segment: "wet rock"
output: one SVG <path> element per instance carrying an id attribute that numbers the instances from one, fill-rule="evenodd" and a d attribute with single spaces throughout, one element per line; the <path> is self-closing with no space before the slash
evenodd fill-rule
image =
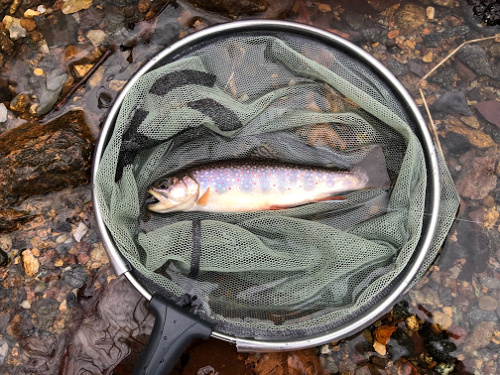
<path id="1" fill-rule="evenodd" d="M 432 107 L 433 110 L 446 114 L 460 114 L 469 116 L 473 114 L 472 110 L 469 107 L 466 100 L 465 95 L 461 92 L 457 90 L 453 90 L 444 93 L 434 104 Z"/>
<path id="2" fill-rule="evenodd" d="M 439 71 L 433 76 L 430 77 L 429 80 L 432 83 L 434 83 L 442 87 L 449 87 L 453 85 L 454 81 L 455 69 L 452 67 L 447 67 Z M 469 112 L 471 112 L 470 109 L 469 107 Z M 465 97 L 462 99 L 465 100 Z M 447 94 L 445 92 L 445 94 L 443 96 Z M 461 92 L 462 96 L 465 96 L 462 94 Z"/>
<path id="3" fill-rule="evenodd" d="M 378 374 L 383 375 L 387 374 L 387 372 L 385 368 L 376 365 L 371 363 L 366 363 L 361 365 L 355 370 L 354 375 L 376 375 L 374 374 L 380 375 Z"/>
<path id="4" fill-rule="evenodd" d="M 419 27 L 425 23 L 426 17 L 425 8 L 415 4 L 409 3 L 399 8 L 395 13 L 394 17 L 394 21 L 400 30 L 408 34 L 416 31 Z"/>
<path id="5" fill-rule="evenodd" d="M 50 72 L 47 76 L 45 84 L 41 89 L 40 93 L 38 96 L 40 101 L 39 105 L 37 109 L 37 115 L 42 115 L 50 111 L 57 101 L 68 76 L 66 73 L 63 73 L 56 71 Z"/>
<path id="6" fill-rule="evenodd" d="M 446 362 L 453 361 L 454 357 L 452 352 L 456 350 L 456 345 L 452 342 L 446 339 L 441 340 L 431 340 L 426 344 L 426 348 L 430 356 L 434 359 L 441 362 Z"/>
<path id="7" fill-rule="evenodd" d="M 13 42 L 7 34 L 7 31 L 3 30 L 5 31 L 0 31 L 0 49 L 8 55 L 12 54 L 14 50 L 14 44 Z"/>
<path id="8" fill-rule="evenodd" d="M 245 14 L 257 14 L 266 11 L 269 3 L 265 0 L 241 0 L 243 1 L 235 0 L 189 0 L 194 6 L 202 8 L 206 10 L 221 14 L 228 17 L 233 18 L 233 19 Z"/>
<path id="9" fill-rule="evenodd" d="M 30 103 L 30 99 L 28 95 L 21 93 L 17 95 L 16 95 L 10 104 L 10 109 L 13 111 L 23 113 L 21 112 L 25 112 Z"/>
<path id="10" fill-rule="evenodd" d="M 130 285 L 125 278 L 111 281 L 101 295 L 97 295 L 93 300 L 99 299 L 95 313 L 87 315 L 66 347 L 66 352 L 60 366 L 59 373 L 68 375 L 87 372 L 92 374 L 111 373 L 114 367 L 124 359 L 131 352 L 131 348 L 135 345 L 140 352 L 144 349 L 144 345 L 139 345 L 146 342 L 146 335 L 149 335 L 153 327 L 154 319 L 147 309 L 142 296 Z M 88 299 L 93 298 L 84 296 Z"/>
<path id="11" fill-rule="evenodd" d="M 21 21 L 19 18 L 15 18 L 10 16 L 5 16 L 2 21 L 6 29 L 8 29 L 10 34 L 10 39 L 15 40 L 26 37 L 27 33 L 26 34 L 26 29 L 21 25 Z"/>
<path id="12" fill-rule="evenodd" d="M 475 308 L 468 312 L 466 316 L 467 316 L 467 321 L 471 327 L 480 324 L 481 322 L 490 321 L 495 321 L 499 318 L 498 317 L 495 311 L 486 311 Z"/>
<path id="13" fill-rule="evenodd" d="M 92 0 L 67 0 L 64 4 L 62 8 L 62 12 L 65 14 L 70 14 L 75 13 L 81 10 L 88 9 L 92 4 Z"/>
<path id="14" fill-rule="evenodd" d="M 439 6 L 452 7 L 454 6 L 454 0 L 431 0 L 432 3 Z"/>
<path id="15" fill-rule="evenodd" d="M 464 46 L 459 50 L 457 54 L 460 60 L 477 74 L 481 75 L 485 75 L 489 76 L 493 78 L 498 78 L 499 75 L 495 67 L 490 64 L 489 58 L 486 52 L 480 45 L 476 44 L 469 44 Z"/>
<path id="16" fill-rule="evenodd" d="M 402 330 L 398 329 L 392 337 L 391 340 L 387 345 L 387 350 L 390 357 L 392 361 L 396 361 L 398 359 L 402 357 L 407 357 L 414 353 L 414 345 L 412 339 Z"/>
<path id="17" fill-rule="evenodd" d="M 480 281 L 483 286 L 489 289 L 500 289 L 500 279 L 495 278 L 493 277 L 489 277 L 485 276 L 480 278 Z"/>
<path id="18" fill-rule="evenodd" d="M 398 62 L 397 60 L 391 58 L 387 58 L 386 64 L 390 71 L 396 76 L 401 76 L 408 73 L 409 71 L 407 64 L 403 64 Z"/>
<path id="19" fill-rule="evenodd" d="M 465 352 L 471 352 L 487 346 L 489 344 L 490 340 L 493 335 L 497 325 L 496 321 L 482 321 L 477 324 L 471 334 L 467 338 L 463 348 L 461 349 Z"/>
<path id="20" fill-rule="evenodd" d="M 409 62 L 408 60 L 408 65 L 410 72 L 418 76 L 419 77 L 423 77 L 425 74 L 424 65 L 419 62 L 414 60 L 410 60 Z"/>
<path id="21" fill-rule="evenodd" d="M 33 311 L 35 315 L 35 322 L 36 326 L 42 329 L 46 330 L 52 327 L 55 319 L 59 313 L 59 303 L 55 299 L 49 298 L 43 298 L 36 301 L 33 305 Z"/>
<path id="22" fill-rule="evenodd" d="M 88 183 L 91 163 L 93 140 L 89 130 L 85 123 L 82 111 L 72 111 L 44 125 L 40 125 L 36 122 L 27 123 L 0 135 L 0 165 L 5 166 L 0 171 L 0 202 L 9 205 L 14 205 L 32 195 L 44 194 L 48 192 Z"/>
<path id="23" fill-rule="evenodd" d="M 3 364 L 8 352 L 9 348 L 8 344 L 6 341 L 2 340 L 0 340 L 0 366 Z"/>
<path id="24" fill-rule="evenodd" d="M 64 273 L 62 277 L 63 281 L 67 284 L 73 288 L 79 288 L 83 286 L 87 280 L 88 276 L 85 270 L 82 266 L 74 266 L 72 269 L 65 272 Z"/>
<path id="25" fill-rule="evenodd" d="M 482 296 L 479 300 L 479 306 L 481 310 L 488 311 L 494 311 L 498 308 L 499 304 L 498 300 L 490 296 Z"/>
<path id="26" fill-rule="evenodd" d="M 0 123 L 3 123 L 7 121 L 8 117 L 8 111 L 6 107 L 3 103 L 0 103 Z"/>
<path id="27" fill-rule="evenodd" d="M 483 117 L 488 121 L 500 127 L 500 102 L 493 100 L 485 101 L 477 103 L 476 107 Z"/>
<path id="28" fill-rule="evenodd" d="M 100 46 L 104 40 L 106 36 L 106 34 L 104 31 L 100 30 L 91 30 L 87 33 L 87 37 L 92 44 L 96 47 Z"/>
<path id="29" fill-rule="evenodd" d="M 442 140 L 442 144 L 451 155 L 459 156 L 471 149 L 471 145 L 467 138 L 460 134 L 453 132 L 449 132 Z"/>
<path id="30" fill-rule="evenodd" d="M 452 322 L 452 321 L 451 317 L 447 315 L 440 311 L 434 311 L 432 314 L 432 321 L 440 325 L 443 329 L 447 329 L 451 326 Z"/>
<path id="31" fill-rule="evenodd" d="M 497 182 L 497 178 L 494 173 L 496 162 L 495 158 L 489 157 L 477 157 L 466 165 L 456 185 L 459 193 L 463 196 L 473 199 L 484 199 L 495 187 Z"/>
<path id="32" fill-rule="evenodd" d="M 384 38 L 386 38 L 386 32 L 385 28 L 381 25 L 377 24 L 371 24 L 362 28 L 360 31 L 361 37 L 362 35 L 362 40 L 366 42 L 375 42 L 380 41 Z"/>
<path id="33" fill-rule="evenodd" d="M 20 25 L 29 32 L 31 32 L 35 30 L 37 26 L 35 21 L 32 19 L 23 18 L 20 22 Z"/>
<path id="34" fill-rule="evenodd" d="M 349 27 L 354 30 L 359 30 L 363 27 L 365 19 L 365 16 L 361 12 L 357 12 L 349 10 L 346 10 L 343 15 L 344 20 L 348 27 Z"/>
<path id="35" fill-rule="evenodd" d="M 22 257 L 24 269 L 27 275 L 33 277 L 38 273 L 40 264 L 38 260 L 30 249 L 28 249 L 24 251 L 23 250 Z"/>
<path id="36" fill-rule="evenodd" d="M 98 24 L 103 20 L 105 15 L 103 10 L 96 7 L 91 7 L 86 10 L 80 13 L 80 27 L 83 29 L 88 29 L 93 27 Z"/>
<path id="37" fill-rule="evenodd" d="M 49 47 L 64 46 L 77 44 L 78 30 L 79 25 L 73 16 L 63 17 L 54 15 L 50 15 L 41 22 L 37 23 L 39 32 L 41 32 Z"/>

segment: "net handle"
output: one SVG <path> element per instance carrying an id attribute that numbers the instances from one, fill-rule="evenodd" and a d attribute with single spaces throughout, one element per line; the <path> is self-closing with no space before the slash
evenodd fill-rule
<path id="1" fill-rule="evenodd" d="M 192 315 L 186 310 L 175 305 L 157 294 L 154 294 L 149 304 L 149 309 L 155 314 L 155 323 L 147 345 L 134 369 L 133 375 L 164 375 L 170 373 L 177 360 L 191 341 L 197 338 L 208 339 L 212 331 L 211 326 Z"/>

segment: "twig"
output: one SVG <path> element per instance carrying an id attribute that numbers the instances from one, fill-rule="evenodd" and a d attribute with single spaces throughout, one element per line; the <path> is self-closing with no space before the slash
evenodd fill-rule
<path id="1" fill-rule="evenodd" d="M 422 89 L 422 85 L 431 74 L 432 74 L 464 46 L 470 44 L 488 40 L 500 38 L 500 34 L 495 34 L 497 35 L 471 40 L 464 42 L 452 51 L 426 74 L 422 77 L 417 86 L 419 89 L 420 94 L 422 99 L 430 122 L 429 126 L 429 130 L 430 130 L 441 154 L 444 157 L 443 151 L 439 139 L 436 127 L 434 122 L 426 99 L 424 93 Z"/>
<path id="2" fill-rule="evenodd" d="M 425 75 L 420 80 L 418 85 L 420 86 L 422 83 L 424 81 L 433 73 L 443 64 L 456 53 L 465 45 L 483 41 L 493 39 L 500 38 L 500 34 L 495 34 L 497 35 L 493 36 L 482 38 L 472 40 L 464 42 L 456 48 L 447 56 L 440 62 L 435 66 Z"/>
<path id="3" fill-rule="evenodd" d="M 167 0 L 162 6 L 160 9 L 151 19 L 147 20 L 147 22 L 152 23 L 156 20 L 161 13 L 165 10 L 170 3 L 170 0 Z"/>
<path id="4" fill-rule="evenodd" d="M 80 87 L 85 84 L 88 80 L 95 72 L 107 59 L 113 52 L 111 47 L 104 52 L 96 63 L 92 67 L 70 90 L 48 113 L 42 116 L 39 120 L 40 123 L 44 123 L 47 118 L 52 114 L 60 109 L 64 105 L 68 102 Z"/>
<path id="5" fill-rule="evenodd" d="M 440 152 L 444 159 L 444 154 L 441 146 L 436 127 L 431 114 L 426 100 L 422 88 L 419 88 L 420 94 L 423 100 L 424 106 L 426 110 L 428 117 L 429 117 L 430 125 L 429 127 L 432 134 Z"/>

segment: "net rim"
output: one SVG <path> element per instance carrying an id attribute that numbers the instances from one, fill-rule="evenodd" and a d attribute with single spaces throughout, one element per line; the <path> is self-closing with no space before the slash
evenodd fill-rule
<path id="1" fill-rule="evenodd" d="M 408 266 L 402 271 L 407 275 L 367 313 L 325 334 L 308 338 L 289 339 L 285 341 L 277 341 L 239 338 L 215 331 L 210 336 L 235 344 L 239 351 L 284 351 L 295 350 L 319 345 L 345 337 L 372 323 L 389 310 L 399 297 L 405 292 L 420 268 L 430 248 L 437 226 L 441 194 L 440 189 L 438 157 L 426 124 L 412 97 L 392 73 L 376 59 L 358 46 L 334 34 L 312 26 L 286 21 L 264 20 L 246 20 L 232 22 L 210 27 L 190 35 L 176 42 L 156 55 L 133 76 L 116 99 L 105 121 L 94 155 L 94 163 L 92 169 L 92 183 L 93 202 L 99 231 L 109 257 L 117 276 L 124 275 L 139 292 L 149 301 L 153 295 L 143 287 L 132 273 L 132 268 L 120 253 L 104 223 L 98 201 L 95 182 L 99 163 L 111 134 L 123 100 L 139 78 L 162 63 L 162 61 L 202 41 L 237 31 L 268 31 L 300 34 L 317 40 L 339 49 L 358 59 L 377 73 L 380 77 L 399 97 L 407 107 L 416 124 L 420 134 L 416 134 L 423 147 L 428 172 L 429 220 L 425 220 L 422 235 Z"/>

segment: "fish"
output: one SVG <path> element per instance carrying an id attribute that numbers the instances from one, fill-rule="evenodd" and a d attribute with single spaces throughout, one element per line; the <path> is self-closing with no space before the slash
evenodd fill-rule
<path id="1" fill-rule="evenodd" d="M 163 178 L 151 186 L 148 191 L 157 201 L 149 204 L 147 209 L 158 213 L 202 211 L 207 212 L 242 212 L 285 209 L 315 202 L 346 199 L 341 194 L 378 185 L 387 185 L 387 183 L 381 184 L 379 180 L 374 184 L 370 179 L 369 173 L 361 168 L 354 168 L 350 170 L 333 169 L 313 166 L 286 164 L 262 160 L 235 160 L 209 163 L 186 169 Z M 386 174 L 386 181 L 390 178 Z"/>

